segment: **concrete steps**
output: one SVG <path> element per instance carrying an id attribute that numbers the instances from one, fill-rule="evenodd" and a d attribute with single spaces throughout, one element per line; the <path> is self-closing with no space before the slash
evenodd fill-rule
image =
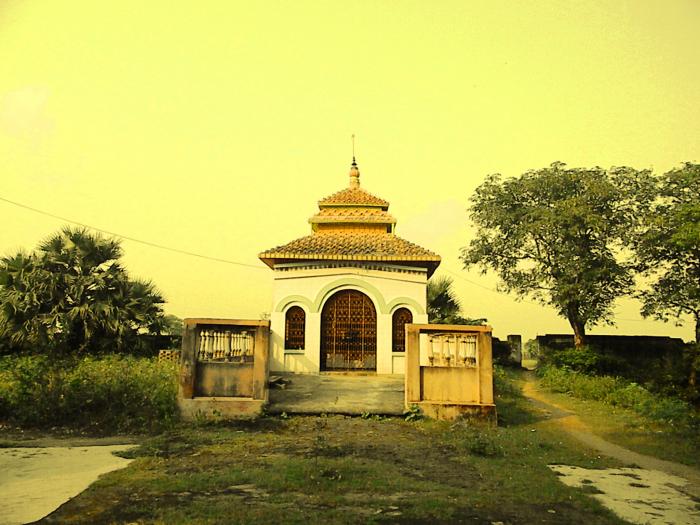
<path id="1" fill-rule="evenodd" d="M 332 414 L 361 415 L 365 413 L 387 415 L 402 415 L 404 411 L 404 375 L 380 375 L 364 373 L 344 373 L 331 372 L 318 374 L 287 374 L 273 373 L 272 375 L 281 376 L 286 384 L 284 389 L 272 387 L 269 392 L 270 404 L 267 411 L 274 414 Z"/>

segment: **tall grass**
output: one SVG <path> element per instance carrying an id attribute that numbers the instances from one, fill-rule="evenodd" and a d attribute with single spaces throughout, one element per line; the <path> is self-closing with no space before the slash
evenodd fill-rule
<path id="1" fill-rule="evenodd" d="M 679 429 L 688 429 L 700 427 L 700 418 L 692 405 L 678 398 L 663 396 L 653 393 L 636 383 L 618 377 L 606 376 L 590 376 L 583 373 L 550 365 L 546 365 L 537 369 L 542 381 L 542 385 L 554 391 L 568 394 L 581 399 L 601 401 L 607 404 L 631 409 L 650 419 L 668 424 Z"/>
<path id="2" fill-rule="evenodd" d="M 14 356 L 0 358 L 0 418 L 25 426 L 63 426 L 105 432 L 130 432 L 157 431 L 170 426 L 177 416 L 176 395 L 177 391 L 175 369 L 170 363 L 159 363 L 155 360 L 128 356 L 111 355 L 107 356 L 55 361 L 46 356 Z"/>

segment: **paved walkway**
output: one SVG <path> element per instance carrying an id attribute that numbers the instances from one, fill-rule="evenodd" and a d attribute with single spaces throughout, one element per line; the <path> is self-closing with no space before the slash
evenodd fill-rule
<path id="1" fill-rule="evenodd" d="M 279 374 L 287 383 L 285 389 L 271 388 L 269 413 L 279 414 L 285 412 L 289 414 L 336 414 L 359 415 L 365 413 L 387 415 L 402 415 L 404 411 L 404 376 L 386 375 L 363 375 L 353 374 L 323 373 L 319 375 L 305 374 Z"/>
<path id="2" fill-rule="evenodd" d="M 131 448 L 136 445 L 105 445 L 107 446 L 49 447 L 0 448 L 0 525 L 10 525 L 28 523 L 41 519 L 70 499 L 82 492 L 102 474 L 125 467 L 131 460 L 118 457 L 112 453 Z"/>

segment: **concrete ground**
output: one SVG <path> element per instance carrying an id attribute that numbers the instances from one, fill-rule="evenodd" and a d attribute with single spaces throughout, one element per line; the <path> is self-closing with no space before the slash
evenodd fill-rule
<path id="1" fill-rule="evenodd" d="M 36 521 L 52 512 L 61 505 L 84 490 L 102 474 L 125 467 L 131 460 L 118 457 L 112 453 L 129 449 L 136 445 L 105 445 L 101 446 L 4 448 L 0 449 L 0 524 L 5 525 L 23 524 Z"/>
<path id="2" fill-rule="evenodd" d="M 285 412 L 289 414 L 318 414 L 325 413 L 359 415 L 365 413 L 387 415 L 401 415 L 404 411 L 404 376 L 386 375 L 367 375 L 332 373 L 323 373 L 319 375 L 285 374 L 274 374 L 281 376 L 286 383 L 285 389 L 271 388 L 269 412 L 276 414 Z"/>

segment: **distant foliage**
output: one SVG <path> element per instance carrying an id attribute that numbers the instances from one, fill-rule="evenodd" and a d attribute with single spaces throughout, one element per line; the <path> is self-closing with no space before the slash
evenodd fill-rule
<path id="1" fill-rule="evenodd" d="M 612 405 L 631 409 L 648 418 L 671 425 L 680 429 L 696 428 L 700 429 L 700 420 L 692 405 L 677 398 L 660 396 L 649 391 L 642 386 L 617 377 L 607 376 L 590 376 L 582 373 L 549 365 L 537 369 L 542 381 L 542 385 L 556 392 L 566 393 L 576 398 L 600 401 Z"/>
<path id="2" fill-rule="evenodd" d="M 618 363 L 618 360 L 611 356 L 601 354 L 596 348 L 587 345 L 579 348 L 569 348 L 561 350 L 553 350 L 543 353 L 540 357 L 539 365 L 546 365 L 548 364 L 568 370 L 593 375 L 601 375 L 615 372 L 624 363 Z"/>
<path id="3" fill-rule="evenodd" d="M 27 426 L 65 426 L 102 432 L 152 432 L 168 427 L 177 417 L 176 396 L 177 392 L 175 367 L 168 363 L 160 363 L 156 360 L 114 355 L 101 358 L 90 357 L 57 361 L 46 356 L 35 356 L 0 357 L 0 418 Z"/>
<path id="4" fill-rule="evenodd" d="M 569 348 L 543 347 L 538 360 L 538 366 L 553 366 L 566 370 L 596 376 L 611 376 L 624 378 L 627 382 L 636 382 L 657 395 L 678 397 L 697 406 L 700 401 L 700 390 L 697 384 L 690 380 L 700 369 L 700 348 L 695 344 L 676 344 L 670 339 L 668 345 L 661 344 L 653 345 L 653 341 L 644 346 L 644 340 L 637 341 L 632 337 L 611 338 L 613 344 L 606 343 L 591 337 L 591 344 L 580 348 Z"/>

